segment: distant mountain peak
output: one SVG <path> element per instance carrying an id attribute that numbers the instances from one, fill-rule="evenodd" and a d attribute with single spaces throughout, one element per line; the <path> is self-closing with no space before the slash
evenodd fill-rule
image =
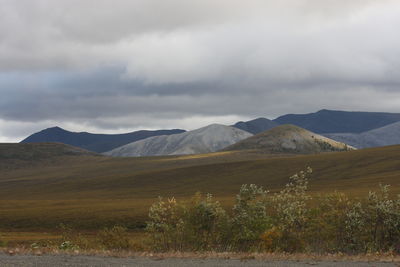
<path id="1" fill-rule="evenodd" d="M 43 131 L 49 130 L 48 131 L 54 130 L 61 131 L 68 131 L 58 126 L 54 126 L 52 127 L 47 128 Z"/>
<path id="2" fill-rule="evenodd" d="M 200 129 L 204 129 L 215 128 L 224 127 L 228 127 L 228 126 L 216 123 L 215 123 L 199 128 Z"/>

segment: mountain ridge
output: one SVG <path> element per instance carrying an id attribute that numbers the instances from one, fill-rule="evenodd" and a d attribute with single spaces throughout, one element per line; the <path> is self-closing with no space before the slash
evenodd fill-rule
<path id="1" fill-rule="evenodd" d="M 58 142 L 82 148 L 93 152 L 102 153 L 129 143 L 147 138 L 153 136 L 173 134 L 185 132 L 186 131 L 178 129 L 166 130 L 154 130 L 156 131 L 143 130 L 120 134 L 96 134 L 85 132 L 72 132 L 61 128 L 57 126 L 55 126 L 35 133 L 29 136 L 20 142 L 21 143 L 53 142 Z"/>
<path id="2" fill-rule="evenodd" d="M 279 125 L 278 123 L 268 119 L 266 118 L 261 117 L 248 121 L 240 121 L 231 126 L 249 132 L 253 134 L 257 134 L 264 131 L 268 130 Z"/>
<path id="3" fill-rule="evenodd" d="M 384 146 L 394 145 L 400 143 L 400 122 L 396 122 L 391 124 L 375 129 L 357 134 L 353 133 L 339 133 L 323 134 L 327 137 L 341 142 L 345 142 L 355 147 L 360 148 L 366 148 Z"/>
<path id="4" fill-rule="evenodd" d="M 374 112 L 350 111 L 344 111 L 323 109 L 314 113 L 300 114 L 287 114 L 272 120 L 280 124 L 293 124 L 319 134 L 326 133 L 359 133 L 382 127 L 395 122 L 400 121 L 400 113 Z"/>
<path id="5" fill-rule="evenodd" d="M 133 157 L 144 156 L 178 155 L 194 154 L 214 152 L 252 135 L 251 133 L 232 127 L 219 124 L 212 124 L 207 126 L 183 133 L 165 136 L 157 136 L 134 142 L 104 153 L 104 155 L 120 157 L 135 156 Z"/>

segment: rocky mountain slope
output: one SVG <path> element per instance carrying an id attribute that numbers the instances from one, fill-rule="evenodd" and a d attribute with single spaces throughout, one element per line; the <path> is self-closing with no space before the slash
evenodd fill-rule
<path id="1" fill-rule="evenodd" d="M 150 131 L 144 130 L 123 134 L 95 134 L 84 132 L 71 132 L 58 127 L 52 127 L 33 134 L 20 142 L 23 143 L 50 142 L 57 142 L 67 144 L 100 153 L 108 151 L 126 144 L 154 136 L 174 134 L 185 132 L 184 130 L 175 129 L 171 130 L 162 130 Z"/>
<path id="2" fill-rule="evenodd" d="M 214 152 L 253 135 L 237 128 L 217 124 L 213 124 L 208 126 L 195 130 L 173 135 L 152 137 L 125 145 L 105 153 L 103 154 L 111 156 L 122 157 L 154 156 L 159 155 L 176 155 L 193 154 Z"/>
<path id="3" fill-rule="evenodd" d="M 282 125 L 238 142 L 224 149 L 224 151 L 245 150 L 257 150 L 264 153 L 278 153 L 301 154 L 308 154 L 324 152 L 352 150 L 355 149 L 343 143 L 338 142 L 293 125 Z"/>
<path id="4" fill-rule="evenodd" d="M 384 146 L 400 144 L 400 121 L 392 124 L 376 129 L 368 131 L 358 134 L 347 133 L 343 133 L 323 134 L 327 137 L 337 141 L 344 142 L 355 147 L 359 148 L 363 148 Z"/>

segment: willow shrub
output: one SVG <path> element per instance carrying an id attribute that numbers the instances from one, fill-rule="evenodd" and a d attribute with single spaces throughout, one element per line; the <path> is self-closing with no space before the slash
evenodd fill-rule
<path id="1" fill-rule="evenodd" d="M 396 200 L 390 198 L 388 185 L 381 185 L 380 192 L 370 192 L 366 198 L 353 204 L 354 207 L 348 217 L 346 222 L 349 229 L 356 228 L 357 231 L 350 231 L 351 235 L 348 236 L 349 240 L 354 247 L 359 250 L 370 251 L 381 251 L 398 250 L 400 247 L 400 194 Z"/>
<path id="2" fill-rule="evenodd" d="M 188 250 L 192 251 L 205 250 L 211 250 L 225 245 L 228 234 L 229 224 L 227 214 L 218 201 L 214 201 L 212 196 L 209 193 L 204 199 L 198 192 L 189 203 L 179 203 L 173 198 L 165 201 L 160 197 L 158 202 L 152 205 L 149 213 L 150 221 L 147 225 L 147 230 L 150 234 L 155 250 Z"/>
<path id="3" fill-rule="evenodd" d="M 260 238 L 263 233 L 272 226 L 271 218 L 267 214 L 268 201 L 267 192 L 261 187 L 260 188 L 253 184 L 249 185 L 242 185 L 238 195 L 236 197 L 236 201 L 232 211 L 232 216 L 230 219 L 230 230 L 229 228 L 230 235 L 228 239 L 230 249 L 239 250 L 259 250 L 262 245 Z"/>
<path id="4" fill-rule="evenodd" d="M 308 182 L 308 177 L 312 172 L 312 168 L 307 168 L 307 170 L 294 175 L 290 178 L 284 189 L 277 194 L 273 195 L 271 198 L 273 209 L 271 216 L 275 227 L 279 233 L 279 240 L 272 249 L 278 249 L 286 251 L 300 251 L 305 249 L 306 244 L 305 235 L 306 229 L 311 219 L 310 214 L 309 202 L 312 198 L 307 194 Z"/>
<path id="5" fill-rule="evenodd" d="M 261 187 L 254 185 L 243 185 L 240 189 L 231 212 L 226 212 L 216 200 L 210 195 L 203 197 L 198 193 L 188 202 L 177 202 L 174 198 L 165 200 L 161 198 L 150 207 L 147 229 L 152 241 L 153 249 L 164 251 L 263 251 L 310 252 L 340 252 L 353 253 L 379 251 L 400 251 L 400 194 L 397 198 L 392 198 L 389 193 L 389 186 L 381 186 L 380 193 L 370 192 L 366 198 L 357 200 L 350 200 L 345 194 L 336 192 L 318 197 L 317 201 L 312 201 L 311 196 L 307 193 L 309 180 L 312 170 L 309 168 L 291 177 L 283 190 L 275 194 L 270 194 Z"/>

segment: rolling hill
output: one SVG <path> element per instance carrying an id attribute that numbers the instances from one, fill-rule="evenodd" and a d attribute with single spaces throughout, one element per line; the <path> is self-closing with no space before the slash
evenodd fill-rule
<path id="1" fill-rule="evenodd" d="M 400 193 L 400 146 L 389 146 L 355 151 L 292 156 L 275 156 L 245 151 L 222 152 L 197 155 L 136 158 L 119 158 L 80 156 L 72 156 L 68 161 L 44 162 L 40 164 L 25 164 L 17 169 L 0 168 L 0 227 L 30 229 L 44 228 L 48 229 L 55 228 L 62 222 L 78 228 L 99 228 L 116 224 L 122 224 L 133 228 L 142 226 L 147 219 L 148 209 L 158 196 L 170 197 L 174 196 L 180 199 L 187 199 L 196 192 L 211 193 L 224 204 L 230 205 L 242 184 L 255 184 L 263 186 L 273 193 L 281 190 L 291 175 L 310 165 L 314 170 L 310 183 L 310 191 L 314 196 L 335 190 L 355 196 L 365 195 L 368 191 L 378 189 L 379 183 L 392 185 L 391 189 L 395 193 Z"/>
<path id="2" fill-rule="evenodd" d="M 400 121 L 400 113 L 368 112 L 353 112 L 343 111 L 327 110 L 323 109 L 315 113 L 303 114 L 290 114 L 279 117 L 273 121 L 279 124 L 293 124 L 313 132 L 322 134 L 323 133 L 359 133 L 382 127 L 389 124 Z"/>
<path id="3" fill-rule="evenodd" d="M 259 118 L 245 122 L 241 121 L 231 126 L 249 132 L 253 134 L 257 134 L 265 131 L 275 127 L 279 125 L 278 123 L 268 119 L 264 118 Z"/>
<path id="4" fill-rule="evenodd" d="M 60 143 L 23 143 L 25 144 L 17 143 L 0 143 L 0 172 L 6 169 L 10 170 L 34 165 L 37 166 L 42 166 L 49 163 L 53 164 L 57 162 L 67 162 L 72 159 L 74 160 L 86 157 L 97 157 L 101 155 L 76 147 Z"/>
<path id="5" fill-rule="evenodd" d="M 80 156 L 95 155 L 97 154 L 83 149 L 60 143 L 28 143 L 24 144 L 16 143 L 0 143 L 0 160 L 16 160 L 39 161 L 43 159 L 46 159 L 64 156 Z"/>
<path id="6" fill-rule="evenodd" d="M 359 134 L 343 133 L 323 134 L 327 137 L 341 142 L 344 142 L 352 146 L 359 148 L 363 148 L 384 146 L 400 144 L 400 121 L 380 128 L 361 133 Z"/>
<path id="7" fill-rule="evenodd" d="M 293 125 L 281 125 L 259 134 L 253 136 L 238 142 L 224 149 L 224 151 L 247 150 L 255 150 L 264 153 L 310 154 L 314 153 L 338 151 L 345 151 L 354 149 L 345 144 L 330 139 Z"/>
<path id="8" fill-rule="evenodd" d="M 175 155 L 194 154 L 214 152 L 248 137 L 252 135 L 245 131 L 233 127 L 217 124 L 213 124 L 202 128 L 187 132 L 173 135 L 152 137 L 139 141 L 128 144 L 103 154 L 110 156 L 119 157 L 157 156 L 162 155 Z"/>
<path id="9" fill-rule="evenodd" d="M 95 134 L 84 132 L 71 132 L 58 127 L 52 127 L 33 134 L 20 142 L 23 143 L 50 142 L 57 142 L 71 145 L 95 152 L 99 153 L 108 151 L 126 144 L 154 136 L 174 134 L 185 132 L 186 131 L 178 129 L 168 130 L 162 130 L 150 131 L 144 130 L 122 134 Z"/>

